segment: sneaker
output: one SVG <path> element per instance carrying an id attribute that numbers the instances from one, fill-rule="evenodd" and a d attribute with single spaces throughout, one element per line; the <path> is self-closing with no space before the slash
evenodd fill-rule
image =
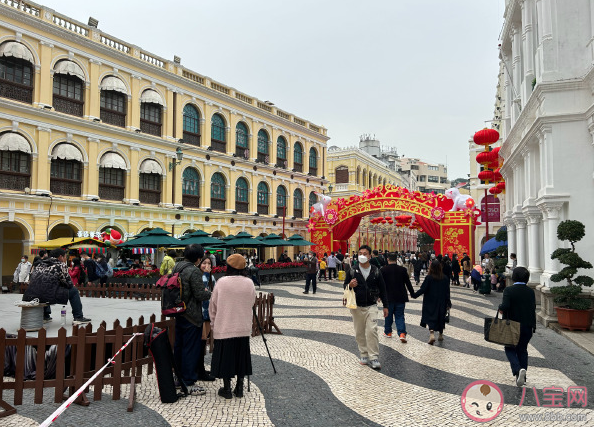
<path id="1" fill-rule="evenodd" d="M 407 343 L 406 336 L 406 334 L 405 333 L 401 333 L 399 337 L 400 341 L 403 343 Z"/>
<path id="2" fill-rule="evenodd" d="M 44 317 L 43 322 L 44 323 L 48 323 L 52 321 L 52 319 L 49 315 L 48 317 Z"/>
<path id="3" fill-rule="evenodd" d="M 309 292 L 308 291 L 304 291 L 303 294 L 309 294 Z"/>
<path id="4" fill-rule="evenodd" d="M 82 324 L 91 322 L 91 319 L 83 317 L 79 317 L 81 318 L 76 318 L 73 320 L 73 324 L 77 325 L 78 324 Z"/>
<path id="5" fill-rule="evenodd" d="M 392 338 L 392 333 L 390 332 L 391 333 L 387 333 L 383 332 L 383 336 L 387 338 Z"/>
<path id="6" fill-rule="evenodd" d="M 206 394 L 206 390 L 202 387 L 197 385 L 193 385 L 189 387 L 188 388 L 188 393 L 195 396 L 204 395 Z"/>
<path id="7" fill-rule="evenodd" d="M 361 357 L 359 361 L 360 364 L 363 365 L 367 365 L 369 364 L 369 360 L 368 357 Z"/>
<path id="8" fill-rule="evenodd" d="M 377 370 L 381 369 L 381 365 L 379 361 L 380 360 L 374 359 L 369 362 L 369 366 L 373 369 Z"/>
<path id="9" fill-rule="evenodd" d="M 522 368 L 523 369 L 520 369 L 519 373 L 516 379 L 516 385 L 519 387 L 521 387 L 525 385 L 526 381 L 526 370 Z"/>

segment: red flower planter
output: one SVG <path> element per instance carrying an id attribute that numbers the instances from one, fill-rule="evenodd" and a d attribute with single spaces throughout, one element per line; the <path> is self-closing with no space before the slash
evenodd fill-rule
<path id="1" fill-rule="evenodd" d="M 557 312 L 558 322 L 561 327 L 571 330 L 589 331 L 593 321 L 594 315 L 594 309 L 584 310 L 578 310 L 559 307 L 555 307 Z"/>

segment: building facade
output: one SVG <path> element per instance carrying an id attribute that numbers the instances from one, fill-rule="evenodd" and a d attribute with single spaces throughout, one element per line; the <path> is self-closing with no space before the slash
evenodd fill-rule
<path id="1" fill-rule="evenodd" d="M 444 194 L 447 189 L 450 188 L 450 182 L 447 175 L 447 167 L 442 164 L 437 164 L 425 162 L 417 158 L 400 157 L 400 168 L 404 174 L 416 174 L 416 180 L 417 190 L 421 192 L 433 192 L 437 194 Z"/>
<path id="2" fill-rule="evenodd" d="M 283 215 L 290 233 L 306 236 L 308 209 L 313 192 L 325 190 L 327 129 L 310 122 L 183 67 L 177 56 L 172 62 L 45 7 L 31 3 L 9 1 L 0 3 L 0 242 L 1 276 L 11 275 L 22 254 L 28 254 L 32 244 L 58 237 L 93 234 L 111 227 L 130 237 L 148 228 L 163 227 L 177 235 L 198 228 L 222 237 L 244 230 L 254 235 L 282 232 Z"/>
<path id="3" fill-rule="evenodd" d="M 594 36 L 594 2 L 589 0 L 566 2 L 551 0 L 507 0 L 502 34 L 500 60 L 504 69 L 503 112 L 501 127 L 503 138 L 501 153 L 505 160 L 502 170 L 506 185 L 504 221 L 508 228 L 509 252 L 517 252 L 517 264 L 529 268 L 532 281 L 540 296 L 541 305 L 538 317 L 544 324 L 556 318 L 549 288 L 558 285 L 550 280 L 551 276 L 561 268 L 559 262 L 550 258 L 552 251 L 565 245 L 557 239 L 557 227 L 561 220 L 580 220 L 586 226 L 586 238 L 576 245 L 576 249 L 587 261 L 592 261 L 594 224 L 594 161 L 593 143 L 594 127 L 594 45 L 590 42 Z"/>

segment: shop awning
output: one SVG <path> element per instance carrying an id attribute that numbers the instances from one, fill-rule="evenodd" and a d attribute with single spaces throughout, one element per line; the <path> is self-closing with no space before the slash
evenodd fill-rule
<path id="1" fill-rule="evenodd" d="M 127 90 L 125 84 L 119 78 L 112 76 L 108 76 L 103 79 L 100 85 L 100 90 L 115 91 L 127 94 Z"/>
<path id="2" fill-rule="evenodd" d="M 108 152 L 103 155 L 100 162 L 100 166 L 106 168 L 113 168 L 127 170 L 126 163 L 122 156 L 117 153 L 113 152 Z"/>
<path id="3" fill-rule="evenodd" d="M 156 251 L 155 250 L 154 248 L 132 248 L 132 254 L 152 254 Z"/>
<path id="4" fill-rule="evenodd" d="M 55 65 L 54 70 L 55 74 L 63 74 L 72 75 L 78 77 L 85 82 L 85 75 L 82 69 L 79 65 L 72 61 L 68 60 L 62 60 Z"/>
<path id="5" fill-rule="evenodd" d="M 80 246 L 85 245 L 101 247 L 107 247 L 103 241 L 91 238 L 79 238 L 63 237 L 32 245 L 31 253 L 37 253 L 41 249 L 45 249 L 49 250 L 59 248 L 69 248 L 76 245 Z"/>
<path id="6" fill-rule="evenodd" d="M 162 169 L 158 162 L 154 160 L 148 159 L 150 160 L 146 160 L 141 164 L 139 172 L 142 173 L 152 173 L 162 175 L 163 173 Z"/>
<path id="7" fill-rule="evenodd" d="M 30 154 L 31 152 L 31 148 L 29 142 L 21 135 L 17 133 L 12 132 L 8 132 L 0 135 L 0 151 L 18 151 Z"/>
<path id="8" fill-rule="evenodd" d="M 34 64 L 34 60 L 33 56 L 31 52 L 24 44 L 14 41 L 8 41 L 10 42 L 3 43 L 0 47 L 0 56 L 11 57 L 22 59 Z"/>
<path id="9" fill-rule="evenodd" d="M 160 105 L 164 105 L 163 101 L 159 93 L 152 89 L 146 89 L 142 94 L 140 100 L 143 103 L 152 103 Z"/>
<path id="10" fill-rule="evenodd" d="M 71 144 L 67 143 L 60 143 L 53 148 L 52 153 L 52 158 L 54 159 L 75 160 L 83 163 L 83 158 L 82 154 L 78 149 L 78 148 Z"/>

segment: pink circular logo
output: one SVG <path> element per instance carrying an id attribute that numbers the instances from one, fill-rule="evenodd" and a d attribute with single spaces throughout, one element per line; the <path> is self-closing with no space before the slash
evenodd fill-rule
<path id="1" fill-rule="evenodd" d="M 469 384 L 462 393 L 461 402 L 461 406 L 464 413 L 467 417 L 474 421 L 481 422 L 493 421 L 502 411 L 504 403 L 503 393 L 498 386 L 491 382 L 486 380 L 479 380 Z"/>

